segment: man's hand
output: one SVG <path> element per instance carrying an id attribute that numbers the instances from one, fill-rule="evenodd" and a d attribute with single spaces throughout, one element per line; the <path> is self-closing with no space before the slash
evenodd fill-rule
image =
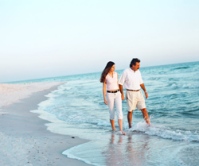
<path id="1" fill-rule="evenodd" d="M 143 92 L 145 93 L 146 100 L 148 98 L 148 94 L 147 91 Z"/>
<path id="2" fill-rule="evenodd" d="M 121 99 L 124 100 L 125 98 L 123 92 L 121 95 Z"/>

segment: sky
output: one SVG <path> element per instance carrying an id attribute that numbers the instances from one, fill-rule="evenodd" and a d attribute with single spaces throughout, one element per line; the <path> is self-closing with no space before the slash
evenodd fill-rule
<path id="1" fill-rule="evenodd" d="M 186 62 L 199 61 L 199 0 L 16 0 L 0 0 L 0 82 L 23 80 L 41 78 L 61 76 L 85 73 L 101 72 L 108 61 L 113 61 L 116 65 L 116 69 L 124 69 L 128 67 L 132 58 L 139 58 L 141 61 L 141 66 L 152 66 Z"/>

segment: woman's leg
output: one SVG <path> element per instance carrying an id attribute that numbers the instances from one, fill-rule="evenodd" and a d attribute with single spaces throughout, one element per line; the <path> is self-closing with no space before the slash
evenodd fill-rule
<path id="1" fill-rule="evenodd" d="M 123 131 L 123 119 L 118 119 L 119 130 L 122 131 Z"/>
<path id="2" fill-rule="evenodd" d="M 123 131 L 123 119 L 122 104 L 121 94 L 119 91 L 115 96 L 115 103 L 116 109 L 118 120 L 119 129 L 121 132 L 121 134 L 125 134 Z"/>
<path id="3" fill-rule="evenodd" d="M 117 130 L 115 128 L 115 124 L 114 120 L 111 120 L 110 118 L 111 128 L 112 126 L 112 131 L 113 131 Z"/>
<path id="4" fill-rule="evenodd" d="M 113 131 L 115 131 L 115 127 L 114 116 L 115 116 L 114 111 L 114 94 L 112 93 L 107 93 L 107 98 L 109 110 L 110 120 L 111 126 Z"/>

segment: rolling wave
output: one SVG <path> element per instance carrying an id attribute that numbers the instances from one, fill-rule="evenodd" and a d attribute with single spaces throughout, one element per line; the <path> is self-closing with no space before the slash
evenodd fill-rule
<path id="1" fill-rule="evenodd" d="M 174 131 L 174 130 L 167 128 L 156 125 L 147 126 L 145 122 L 139 122 L 131 129 L 129 130 L 133 131 L 137 131 L 142 132 L 148 135 L 155 136 L 157 136 L 161 138 L 174 140 L 175 141 L 182 141 L 195 142 L 199 142 L 199 134 L 196 130 L 195 132 L 179 130 Z"/>

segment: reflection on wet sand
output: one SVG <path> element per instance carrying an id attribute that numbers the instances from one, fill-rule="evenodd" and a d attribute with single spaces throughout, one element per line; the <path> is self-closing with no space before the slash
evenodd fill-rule
<path id="1" fill-rule="evenodd" d="M 119 135 L 112 133 L 110 138 L 109 145 L 108 145 L 105 153 L 106 155 L 106 165 L 109 166 L 117 166 L 121 165 L 128 166 L 145 166 L 147 161 L 146 159 L 149 148 L 148 147 L 148 136 L 143 135 L 139 137 L 136 136 L 134 139 L 132 132 L 126 135 L 127 136 Z"/>

